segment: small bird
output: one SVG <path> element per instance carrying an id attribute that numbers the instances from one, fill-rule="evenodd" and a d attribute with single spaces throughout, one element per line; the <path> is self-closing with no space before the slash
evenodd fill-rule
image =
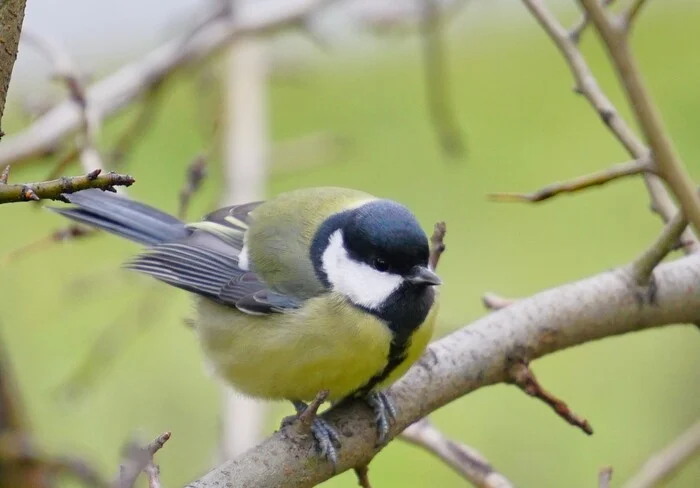
<path id="1" fill-rule="evenodd" d="M 299 416 L 321 391 L 333 405 L 355 398 L 365 399 L 375 412 L 379 445 L 386 442 L 389 426 L 397 411 L 383 390 L 402 376 L 423 353 L 433 333 L 438 306 L 436 286 L 442 282 L 428 265 L 430 243 L 416 218 L 404 205 L 357 190 L 333 187 L 292 190 L 269 200 L 224 207 L 207 215 L 197 223 L 186 223 L 154 208 L 119 195 L 92 189 L 63 196 L 75 206 L 50 209 L 71 219 L 148 246 L 124 266 L 195 294 L 195 326 L 204 354 L 216 374 L 244 394 L 261 399 L 291 400 Z M 319 453 L 335 466 L 340 445 L 338 432 L 320 417 L 315 417 L 311 428 Z"/>

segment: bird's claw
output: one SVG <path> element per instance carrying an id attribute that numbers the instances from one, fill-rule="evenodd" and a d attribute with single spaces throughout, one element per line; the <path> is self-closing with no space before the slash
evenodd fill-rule
<path id="1" fill-rule="evenodd" d="M 307 412 L 309 406 L 302 402 L 298 401 L 294 401 L 295 408 L 297 409 L 297 415 L 285 417 L 282 421 L 282 427 L 284 427 L 298 422 L 306 425 L 306 429 L 309 429 L 315 440 L 315 446 L 321 456 L 331 464 L 334 474 L 336 471 L 338 456 L 338 448 L 341 448 L 340 436 L 337 430 L 328 421 L 316 416 L 316 412 Z M 308 415 L 304 417 L 305 412 L 312 415 L 310 419 Z M 316 409 L 319 406 L 315 405 Z"/>
<path id="2" fill-rule="evenodd" d="M 375 414 L 375 420 L 377 428 L 377 446 L 383 445 L 387 442 L 390 426 L 396 419 L 397 411 L 392 401 L 388 395 L 383 392 L 373 392 L 366 397 L 366 401 L 373 410 Z"/>

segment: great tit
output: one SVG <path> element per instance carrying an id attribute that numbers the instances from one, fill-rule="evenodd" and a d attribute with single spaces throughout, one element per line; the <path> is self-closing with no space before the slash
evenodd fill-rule
<path id="1" fill-rule="evenodd" d="M 196 313 L 194 322 L 205 356 L 218 375 L 244 394 L 257 398 L 291 400 L 299 415 L 318 393 L 325 390 L 332 405 L 354 398 L 364 398 L 375 411 L 379 444 L 385 443 L 395 407 L 382 390 L 402 376 L 423 353 L 433 333 L 437 310 L 437 286 L 442 282 L 429 266 L 429 242 L 416 217 L 403 205 L 356 190 L 332 187 L 293 190 L 269 200 L 225 207 L 206 215 L 199 223 L 186 223 L 152 207 L 102 190 L 87 190 L 64 196 L 74 206 L 50 208 L 71 219 L 148 246 L 124 265 L 194 294 Z M 337 432 L 319 417 L 313 421 L 312 432 L 322 455 L 335 464 L 339 439 Z"/>

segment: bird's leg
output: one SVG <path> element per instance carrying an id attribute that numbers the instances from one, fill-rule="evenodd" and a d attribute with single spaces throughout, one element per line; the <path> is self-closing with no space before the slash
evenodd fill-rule
<path id="1" fill-rule="evenodd" d="M 321 391 L 310 405 L 298 400 L 291 400 L 297 412 L 296 416 L 285 417 L 282 422 L 282 427 L 298 422 L 304 431 L 311 432 L 316 442 L 316 446 L 321 456 L 328 460 L 335 472 L 337 464 L 337 459 L 338 455 L 337 450 L 340 446 L 340 436 L 336 429 L 329 423 L 325 420 L 317 416 L 317 411 L 328 395 L 328 391 Z"/>
<path id="2" fill-rule="evenodd" d="M 397 411 L 390 397 L 385 392 L 377 391 L 368 394 L 365 398 L 365 400 L 375 413 L 375 420 L 377 428 L 377 446 L 384 445 L 387 441 L 390 426 L 396 418 Z"/>

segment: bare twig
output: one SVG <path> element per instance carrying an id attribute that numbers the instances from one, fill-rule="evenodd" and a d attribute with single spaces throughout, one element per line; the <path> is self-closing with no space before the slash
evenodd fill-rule
<path id="1" fill-rule="evenodd" d="M 0 184 L 0 204 L 44 199 L 61 200 L 63 195 L 91 188 L 97 188 L 108 191 L 116 191 L 114 186 L 129 186 L 135 182 L 132 176 L 113 173 L 100 174 L 101 170 L 97 169 L 84 176 L 64 177 L 59 179 L 43 182 L 24 184 Z"/>
<path id="2" fill-rule="evenodd" d="M 426 417 L 407 427 L 400 436 L 403 440 L 423 448 L 436 456 L 461 475 L 474 486 L 481 488 L 512 488 L 512 483 L 500 473 L 496 472 L 489 462 L 478 452 L 472 448 L 446 438 Z"/>
<path id="3" fill-rule="evenodd" d="M 28 467 L 34 467 L 38 469 L 44 474 L 52 477 L 64 475 L 71 477 L 89 487 L 102 488 L 110 488 L 110 484 L 101 478 L 99 473 L 82 460 L 64 457 L 52 457 L 43 453 L 27 439 L 19 434 L 5 433 L 0 436 L 0 463 Z"/>
<path id="4" fill-rule="evenodd" d="M 36 32 L 25 30 L 22 34 L 23 38 L 32 44 L 53 64 L 54 72 L 53 76 L 65 84 L 69 92 L 71 101 L 75 103 L 79 110 L 80 117 L 78 142 L 77 144 L 83 169 L 89 171 L 103 168 L 102 159 L 96 145 L 96 138 L 99 131 L 100 120 L 97 113 L 88 102 L 87 92 L 84 80 L 84 76 L 65 48 L 58 43 Z M 66 159 L 65 165 L 71 160 Z"/>
<path id="5" fill-rule="evenodd" d="M 501 202 L 531 202 L 535 203 L 544 201 L 563 193 L 573 193 L 596 186 L 600 186 L 620 178 L 629 176 L 638 175 L 647 172 L 653 172 L 653 167 L 648 158 L 640 160 L 634 160 L 617 164 L 605 170 L 583 176 L 566 181 L 553 183 L 531 193 L 495 193 L 488 196 L 491 200 Z"/>
<path id="6" fill-rule="evenodd" d="M 153 462 L 153 457 L 171 437 L 171 432 L 165 432 L 159 436 L 145 447 L 141 447 L 133 442 L 128 443 L 125 447 L 123 454 L 123 460 L 120 467 L 118 488 L 132 488 L 141 472 L 146 471 Z"/>
<path id="7" fill-rule="evenodd" d="M 586 62 L 582 54 L 565 29 L 542 0 L 521 0 L 548 35 L 564 57 L 576 82 L 576 91 L 582 95 L 596 111 L 603 122 L 610 130 L 633 158 L 638 159 L 649 157 L 650 151 L 618 113 L 614 106 L 601 89 Z M 652 204 L 652 210 L 656 212 L 666 221 L 670 220 L 676 213 L 678 209 L 659 177 L 650 173 L 645 173 L 644 179 Z M 683 233 L 683 242 L 693 243 L 686 248 L 693 252 L 700 250 L 700 242 L 690 228 Z"/>
<path id="8" fill-rule="evenodd" d="M 498 310 L 509 306 L 517 301 L 516 299 L 506 298 L 491 292 L 486 292 L 482 297 L 482 302 L 485 308 L 489 310 Z"/>
<path id="9" fill-rule="evenodd" d="M 681 204 L 684 213 L 696 231 L 700 231 L 700 198 L 695 185 L 679 156 L 645 85 L 627 39 L 626 27 L 617 20 L 613 20 L 608 16 L 598 0 L 580 0 L 600 35 L 609 54 L 613 65 L 624 88 L 624 91 L 644 135 L 650 146 L 657 171 L 669 185 Z"/>
<path id="10" fill-rule="evenodd" d="M 453 108 L 454 104 L 450 99 L 451 90 L 448 84 L 449 76 L 447 70 L 446 47 L 442 37 L 442 24 L 439 11 L 440 7 L 437 0 L 421 0 L 423 8 L 421 23 L 421 28 L 423 41 L 423 58 L 427 98 L 431 117 L 437 133 L 442 149 L 448 156 L 461 157 L 465 152 L 463 137 Z"/>
<path id="11" fill-rule="evenodd" d="M 574 43 L 578 43 L 582 34 L 589 25 L 590 21 L 588 14 L 584 11 L 581 18 L 574 27 L 569 30 L 569 36 Z M 604 6 L 606 7 L 613 3 L 615 0 L 602 0 Z"/>
<path id="12" fill-rule="evenodd" d="M 0 260 L 0 267 L 15 261 L 28 254 L 42 250 L 55 243 L 75 239 L 96 235 L 99 231 L 95 229 L 75 224 L 54 231 L 46 236 L 11 251 Z"/>
<path id="13" fill-rule="evenodd" d="M 580 417 L 571 411 L 565 402 L 557 398 L 547 391 L 540 385 L 535 376 L 527 364 L 516 358 L 507 370 L 511 381 L 527 394 L 533 397 L 538 398 L 548 405 L 562 418 L 570 424 L 579 428 L 588 435 L 594 434 L 592 428 L 586 419 Z"/>
<path id="14" fill-rule="evenodd" d="M 148 481 L 149 488 L 161 488 L 160 477 L 160 470 L 159 466 L 150 461 L 144 469 L 144 473 L 146 474 Z"/>
<path id="15" fill-rule="evenodd" d="M 11 167 L 10 165 L 7 165 L 4 169 L 0 175 L 0 184 L 6 184 L 8 183 L 9 175 Z"/>
<path id="16" fill-rule="evenodd" d="M 86 98 L 98 120 L 103 120 L 125 108 L 141 95 L 182 67 L 211 55 L 217 51 L 244 36 L 265 35 L 289 28 L 298 27 L 303 20 L 318 12 L 331 2 L 327 0 L 298 0 L 288 2 L 276 9 L 262 9 L 264 13 L 257 15 L 242 15 L 234 21 L 218 16 L 194 33 L 188 33 L 155 49 L 140 60 L 125 66 L 87 89 Z M 5 139 L 0 146 L 0 164 L 7 164 L 29 159 L 53 147 L 65 137 L 81 127 L 81 115 L 74 103 L 69 101 L 57 105 L 23 131 Z"/>
<path id="17" fill-rule="evenodd" d="M 179 218 L 183 220 L 185 219 L 191 198 L 197 191 L 200 187 L 207 173 L 207 160 L 205 155 L 201 154 L 196 157 L 193 160 L 188 166 L 186 174 L 186 180 L 180 192 L 179 201 L 179 210 L 178 214 Z"/>
<path id="18" fill-rule="evenodd" d="M 298 415 L 299 425 L 304 433 L 308 433 L 311 432 L 311 428 L 314 420 L 320 407 L 326 400 L 329 394 L 329 390 L 321 390 L 316 396 L 312 402 Z"/>
<path id="19" fill-rule="evenodd" d="M 639 286 L 649 286 L 653 270 L 664 258 L 678 246 L 679 239 L 688 223 L 683 214 L 679 211 L 665 226 L 662 232 L 657 238 L 654 243 L 629 265 L 629 271 L 635 283 Z"/>
<path id="20" fill-rule="evenodd" d="M 640 12 L 642 8 L 646 3 L 646 0 L 632 0 L 631 5 L 625 11 L 621 16 L 620 22 L 625 29 L 629 31 L 635 20 L 637 16 Z"/>
<path id="21" fill-rule="evenodd" d="M 663 449 L 649 458 L 638 472 L 622 486 L 625 488 L 651 488 L 668 479 L 680 468 L 694 456 L 700 453 L 700 419 Z"/>
<path id="22" fill-rule="evenodd" d="M 442 254 L 446 249 L 444 242 L 444 240 L 446 233 L 446 223 L 441 221 L 435 224 L 433 233 L 430 239 L 430 246 L 429 267 L 434 270 L 436 269 Z"/>
<path id="23" fill-rule="evenodd" d="M 358 481 L 358 485 L 362 488 L 372 488 L 368 473 L 369 469 L 368 464 L 360 467 L 354 468 Z"/>
<path id="24" fill-rule="evenodd" d="M 599 472 L 599 482 L 598 484 L 599 488 L 610 488 L 610 484 L 612 479 L 613 473 L 613 467 L 604 467 Z"/>

